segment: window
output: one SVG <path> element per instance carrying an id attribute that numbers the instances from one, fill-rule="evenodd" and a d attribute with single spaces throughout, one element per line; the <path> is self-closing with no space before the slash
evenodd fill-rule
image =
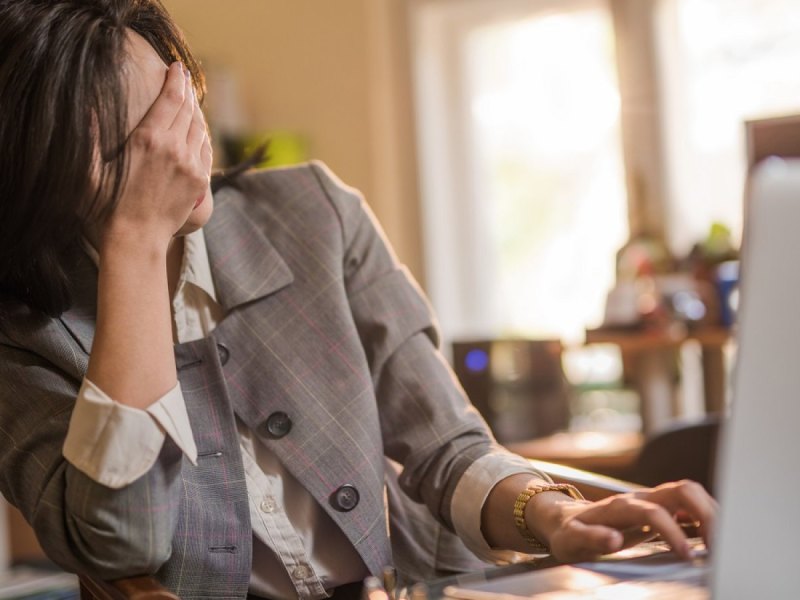
<path id="1" fill-rule="evenodd" d="M 740 239 L 742 224 L 742 197 L 746 166 L 744 120 L 800 112 L 800 11 L 796 0 L 660 0 L 658 16 L 665 126 L 671 187 L 669 210 L 669 237 L 672 247 L 678 252 L 686 252 L 693 242 L 704 237 L 715 220 L 731 228 L 736 238 Z"/>
<path id="2" fill-rule="evenodd" d="M 605 1 L 520 2 L 511 0 L 487 0 L 478 2 L 424 2 L 416 13 L 416 56 L 429 291 L 447 337 L 514 335 L 580 341 L 585 327 L 601 323 L 606 292 L 614 283 L 614 254 L 628 237 L 626 200 L 620 137 L 620 102 L 615 64 L 613 26 Z"/>

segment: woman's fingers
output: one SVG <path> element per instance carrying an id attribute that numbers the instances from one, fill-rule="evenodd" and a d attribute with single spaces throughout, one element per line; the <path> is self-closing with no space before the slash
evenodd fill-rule
<path id="1" fill-rule="evenodd" d="M 183 102 L 178 111 L 173 122 L 169 128 L 177 135 L 179 139 L 186 139 L 192 122 L 195 110 L 195 98 L 191 78 L 187 71 L 184 74 L 184 89 Z"/>
<path id="2" fill-rule="evenodd" d="M 592 560 L 602 555 L 615 552 L 623 548 L 623 536 L 619 531 L 613 528 L 601 525 L 589 525 L 577 519 L 570 519 L 553 537 L 551 541 L 551 549 L 556 558 L 564 562 L 576 562 Z"/>
<path id="3" fill-rule="evenodd" d="M 686 559 L 690 558 L 690 550 L 687 539 L 680 526 L 665 508 L 655 503 L 625 495 L 617 497 L 606 503 L 600 503 L 580 514 L 576 517 L 584 523 L 609 526 L 618 530 L 625 535 L 628 546 L 641 540 L 635 539 L 641 536 L 660 535 L 672 548 L 680 556 Z"/>
<path id="4" fill-rule="evenodd" d="M 699 523 L 699 532 L 709 548 L 713 533 L 716 514 L 719 508 L 718 504 L 705 490 L 699 483 L 686 480 L 678 482 L 665 484 L 661 486 L 635 494 L 639 498 L 659 504 L 672 514 L 681 519 L 687 519 Z"/>
<path id="5" fill-rule="evenodd" d="M 193 155 L 199 157 L 199 163 L 203 173 L 208 174 L 211 172 L 213 161 L 213 152 L 207 127 L 202 110 L 200 108 L 195 97 L 195 106 L 192 121 L 187 138 L 187 145 Z"/>
<path id="6" fill-rule="evenodd" d="M 190 156 L 197 157 L 202 172 L 206 175 L 211 171 L 213 156 L 206 123 L 202 111 L 199 106 L 194 89 L 191 85 L 191 81 L 187 76 L 187 82 L 190 87 L 190 92 L 187 96 L 186 103 L 191 103 L 192 107 L 191 117 L 188 126 L 188 130 L 186 134 L 186 143 Z M 187 113 L 184 105 L 173 126 L 179 133 L 186 124 L 182 121 Z"/>
<path id="7" fill-rule="evenodd" d="M 213 150 L 208 132 L 206 130 L 200 153 L 201 163 L 205 174 L 206 173 L 210 173 L 213 165 Z"/>
<path id="8" fill-rule="evenodd" d="M 183 70 L 183 65 L 178 61 L 169 66 L 164 85 L 159 95 L 140 122 L 139 127 L 148 128 L 159 130 L 169 128 L 174 121 L 184 103 L 186 91 L 186 80 Z"/>
<path id="9" fill-rule="evenodd" d="M 187 144 L 191 151 L 199 150 L 205 138 L 207 130 L 205 121 L 202 112 L 197 104 L 196 98 L 193 97 L 193 104 L 194 104 L 192 117 L 187 136 Z"/>
<path id="10" fill-rule="evenodd" d="M 594 503 L 570 506 L 559 528 L 553 533 L 548 541 L 555 556 L 565 562 L 584 560 L 619 550 L 659 536 L 683 559 L 691 559 L 690 545 L 678 519 L 696 521 L 707 544 L 712 536 L 718 505 L 699 484 L 688 481 L 681 481 L 635 492 L 616 496 Z"/>

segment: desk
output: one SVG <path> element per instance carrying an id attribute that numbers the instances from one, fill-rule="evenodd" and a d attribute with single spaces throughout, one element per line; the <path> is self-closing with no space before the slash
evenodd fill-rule
<path id="1" fill-rule="evenodd" d="M 694 340 L 700 343 L 702 350 L 703 384 L 706 413 L 722 413 L 724 409 L 726 388 L 723 348 L 731 338 L 730 330 L 719 327 L 712 327 L 690 330 L 680 325 L 666 328 L 633 330 L 602 328 L 586 330 L 586 344 L 603 343 L 617 345 L 621 350 L 624 362 L 629 361 L 632 366 L 634 383 L 640 396 L 643 430 L 645 434 L 653 433 L 680 413 L 676 403 L 673 380 L 670 365 L 675 352 L 685 341 Z"/>
<path id="2" fill-rule="evenodd" d="M 526 458 L 539 460 L 613 477 L 629 477 L 644 442 L 643 436 L 638 433 L 567 432 L 561 432 L 549 436 L 526 441 L 504 444 L 509 450 Z"/>

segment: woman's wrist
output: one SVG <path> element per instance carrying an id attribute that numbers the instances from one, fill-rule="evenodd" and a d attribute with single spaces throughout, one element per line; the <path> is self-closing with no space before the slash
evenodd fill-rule
<path id="1" fill-rule="evenodd" d="M 97 242 L 98 253 L 102 259 L 121 257 L 125 260 L 132 259 L 138 261 L 142 260 L 164 262 L 172 238 L 170 234 L 149 228 L 137 227 L 131 224 L 114 222 L 107 224 Z"/>
<path id="2" fill-rule="evenodd" d="M 577 500 L 560 491 L 545 491 L 537 494 L 530 499 L 525 507 L 524 516 L 527 527 L 533 536 L 544 545 L 549 546 L 553 533 L 562 526 L 566 520 L 584 507 L 589 502 L 584 500 Z"/>

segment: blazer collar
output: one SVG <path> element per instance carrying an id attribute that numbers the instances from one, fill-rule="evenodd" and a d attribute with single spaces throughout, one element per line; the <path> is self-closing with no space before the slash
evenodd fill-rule
<path id="1" fill-rule="evenodd" d="M 294 279 L 293 273 L 265 235 L 263 228 L 254 223 L 253 218 L 244 212 L 243 208 L 246 203 L 259 200 L 246 197 L 240 192 L 232 188 L 225 188 L 215 195 L 215 207 L 211 220 L 204 228 L 210 264 L 218 299 L 226 313 L 238 306 L 260 299 L 281 289 L 292 283 Z"/>
<path id="2" fill-rule="evenodd" d="M 294 279 L 293 273 L 262 230 L 243 210 L 243 203 L 258 201 L 247 197 L 235 189 L 225 188 L 215 195 L 215 209 L 209 222 L 204 228 L 210 267 L 218 301 L 226 313 L 239 306 L 267 296 L 291 284 Z M 71 273 L 73 294 L 73 306 L 61 316 L 60 320 L 86 353 L 90 353 L 96 326 L 97 288 L 97 268 L 88 256 L 82 253 Z"/>

